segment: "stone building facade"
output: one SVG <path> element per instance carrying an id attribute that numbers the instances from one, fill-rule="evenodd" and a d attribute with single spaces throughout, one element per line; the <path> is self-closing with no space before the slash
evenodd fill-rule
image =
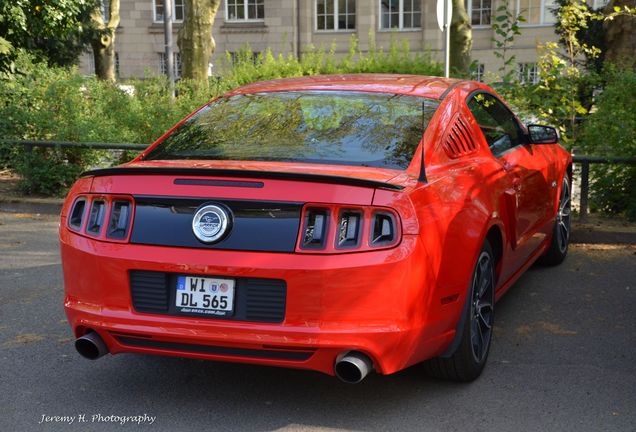
<path id="1" fill-rule="evenodd" d="M 211 60 L 211 74 L 219 74 L 226 52 L 235 53 L 248 43 L 256 54 L 270 47 L 274 53 L 292 53 L 297 56 L 306 46 L 324 47 L 328 48 L 335 42 L 337 48 L 336 53 L 344 55 L 348 51 L 351 35 L 355 34 L 363 51 L 368 49 L 373 37 L 377 47 L 388 47 L 392 38 L 400 41 L 407 38 L 412 52 L 429 49 L 437 59 L 443 59 L 443 37 L 437 25 L 435 0 L 222 0 L 214 25 L 213 32 L 217 48 Z M 117 30 L 116 49 L 117 72 L 121 78 L 140 77 L 161 73 L 164 67 L 163 0 L 121 0 L 121 22 Z M 555 40 L 553 8 L 555 0 L 508 0 L 509 7 L 513 12 L 522 14 L 526 20 L 511 52 L 515 55 L 521 80 L 532 80 L 536 78 L 537 43 Z M 473 59 L 477 64 L 474 78 L 481 79 L 499 69 L 500 62 L 494 55 L 493 31 L 490 24 L 502 0 L 466 0 L 473 28 Z M 173 2 L 174 32 L 176 67 L 180 64 L 176 36 L 184 15 L 184 0 L 168 0 Z M 81 70 L 88 74 L 92 73 L 92 55 L 88 53 L 81 58 Z M 604 0 L 595 0 L 594 6 L 600 6 Z"/>

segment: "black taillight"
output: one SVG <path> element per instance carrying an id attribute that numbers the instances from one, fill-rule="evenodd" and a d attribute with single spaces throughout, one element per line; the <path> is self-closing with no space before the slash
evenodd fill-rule
<path id="1" fill-rule="evenodd" d="M 326 210 L 318 209 L 312 209 L 307 211 L 305 221 L 302 237 L 302 248 L 309 249 L 319 249 L 324 247 L 327 234 L 328 218 L 328 213 Z"/>
<path id="2" fill-rule="evenodd" d="M 343 248 L 354 247 L 358 246 L 360 237 L 362 216 L 360 212 L 348 211 L 344 211 L 340 213 L 337 241 L 337 248 Z"/>
<path id="3" fill-rule="evenodd" d="M 395 242 L 396 238 L 396 229 L 394 217 L 388 213 L 377 212 L 373 214 L 372 225 L 372 229 L 370 239 L 370 246 L 384 246 Z"/>
<path id="4" fill-rule="evenodd" d="M 84 216 L 85 211 L 86 207 L 86 198 L 78 198 L 75 202 L 71 211 L 69 221 L 69 227 L 75 230 L 80 230 Z"/>
<path id="5" fill-rule="evenodd" d="M 131 203 L 127 201 L 113 201 L 111 208 L 111 213 L 107 233 L 108 238 L 123 240 L 127 237 L 130 219 L 131 209 Z"/>
<path id="6" fill-rule="evenodd" d="M 92 203 L 86 231 L 91 234 L 98 235 L 104 222 L 106 205 L 104 201 L 95 200 Z"/>

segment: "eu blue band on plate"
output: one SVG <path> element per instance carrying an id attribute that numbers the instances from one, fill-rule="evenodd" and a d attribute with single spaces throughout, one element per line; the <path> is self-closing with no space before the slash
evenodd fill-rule
<path id="1" fill-rule="evenodd" d="M 185 290 L 186 288 L 186 277 L 184 276 L 179 276 L 177 279 L 177 290 Z"/>

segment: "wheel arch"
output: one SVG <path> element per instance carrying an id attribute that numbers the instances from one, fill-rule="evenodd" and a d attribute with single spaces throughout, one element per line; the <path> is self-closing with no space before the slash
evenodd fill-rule
<path id="1" fill-rule="evenodd" d="M 484 241 L 488 241 L 492 249 L 495 261 L 495 267 L 496 283 L 499 279 L 499 277 L 501 270 L 501 266 L 504 250 L 504 240 L 502 227 L 495 223 L 488 230 L 485 237 Z"/>
<path id="2" fill-rule="evenodd" d="M 503 227 L 500 220 L 492 219 L 486 224 L 481 237 L 481 241 L 476 251 L 473 261 L 475 263 L 485 242 L 488 241 L 491 247 L 496 263 L 495 271 L 496 275 L 495 288 L 497 283 L 501 269 L 501 264 L 503 256 L 505 240 Z M 469 305 L 468 296 L 465 296 L 460 319 L 458 320 L 454 338 L 444 352 L 439 356 L 443 358 L 448 358 L 452 356 L 460 345 L 465 323 L 466 309 Z M 470 283 L 467 286 L 467 292 L 471 290 Z"/>

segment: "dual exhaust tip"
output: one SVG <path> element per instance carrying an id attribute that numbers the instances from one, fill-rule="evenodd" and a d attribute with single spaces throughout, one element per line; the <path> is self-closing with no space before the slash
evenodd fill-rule
<path id="1" fill-rule="evenodd" d="M 338 357 L 335 364 L 334 369 L 336 375 L 342 382 L 353 384 L 361 382 L 373 369 L 373 362 L 367 355 L 357 351 L 351 351 L 345 353 Z"/>
<path id="2" fill-rule="evenodd" d="M 366 355 L 360 352 L 354 351 L 349 351 L 339 356 L 335 363 L 334 370 L 337 377 L 343 382 L 353 384 L 361 382 L 373 369 L 373 364 L 370 358 Z M 95 331 L 91 331 L 75 340 L 75 347 L 78 353 L 86 359 L 95 360 L 103 356 L 109 352 L 108 348 L 101 337 Z"/>
<path id="3" fill-rule="evenodd" d="M 75 341 L 75 347 L 78 353 L 87 359 L 95 360 L 103 356 L 109 352 L 108 348 L 102 338 L 94 331 L 90 331 Z"/>

